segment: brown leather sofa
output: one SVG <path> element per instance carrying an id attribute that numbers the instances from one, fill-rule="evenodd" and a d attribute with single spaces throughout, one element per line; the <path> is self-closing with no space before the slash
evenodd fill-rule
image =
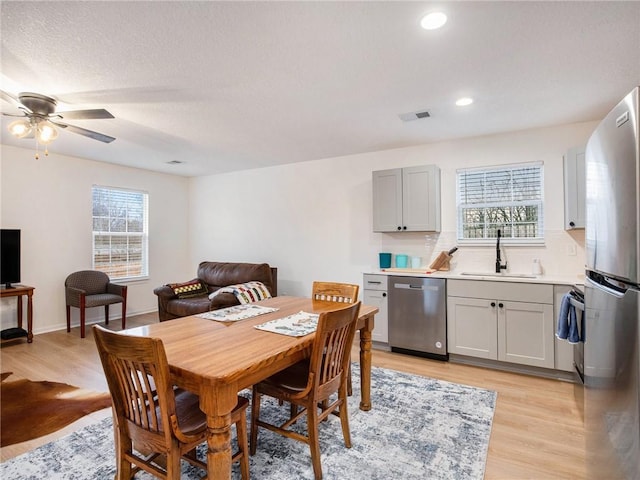
<path id="1" fill-rule="evenodd" d="M 253 281 L 262 282 L 273 296 L 277 296 L 277 268 L 271 267 L 266 263 L 259 264 L 247 263 L 231 263 L 206 261 L 199 264 L 196 280 L 200 280 L 209 292 L 190 298 L 178 298 L 170 284 L 155 288 L 154 292 L 158 297 L 158 305 L 159 321 L 164 321 L 227 307 L 239 304 L 234 294 L 225 292 L 219 294 L 210 300 L 207 295 L 223 287 Z"/>

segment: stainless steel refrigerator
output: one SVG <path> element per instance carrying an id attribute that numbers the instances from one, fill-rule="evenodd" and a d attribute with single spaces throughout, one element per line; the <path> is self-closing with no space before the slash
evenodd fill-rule
<path id="1" fill-rule="evenodd" d="M 638 106 L 639 88 L 635 88 L 601 122 L 588 141 L 586 152 L 586 188 L 587 196 L 585 307 L 584 350 L 584 406 L 588 479 L 640 479 L 640 364 L 639 353 L 640 240 L 639 227 L 640 221 L 639 192 L 640 180 L 639 111 Z"/>

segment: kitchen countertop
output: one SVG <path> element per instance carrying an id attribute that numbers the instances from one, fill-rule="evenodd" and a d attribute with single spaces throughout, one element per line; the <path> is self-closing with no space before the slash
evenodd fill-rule
<path id="1" fill-rule="evenodd" d="M 461 274 L 466 270 L 454 271 L 436 271 L 429 273 L 427 268 L 423 269 L 394 269 L 371 270 L 363 273 L 368 274 L 377 274 L 399 276 L 425 277 L 449 279 L 464 280 L 475 280 L 505 282 L 530 283 L 561 285 L 584 285 L 584 275 L 537 275 L 533 277 L 529 274 L 523 272 L 524 277 L 515 276 L 517 273 L 508 272 L 501 275 L 488 272 L 486 274 Z"/>

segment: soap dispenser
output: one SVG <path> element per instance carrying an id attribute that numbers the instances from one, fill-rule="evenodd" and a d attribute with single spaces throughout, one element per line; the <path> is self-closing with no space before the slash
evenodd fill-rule
<path id="1" fill-rule="evenodd" d="M 532 274 L 535 275 L 541 275 L 542 273 L 542 267 L 539 259 L 534 257 L 532 265 Z"/>

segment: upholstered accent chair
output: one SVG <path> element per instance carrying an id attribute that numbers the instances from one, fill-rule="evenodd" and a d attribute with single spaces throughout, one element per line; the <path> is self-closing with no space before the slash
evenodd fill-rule
<path id="1" fill-rule="evenodd" d="M 98 325 L 93 325 L 93 333 L 111 395 L 116 426 L 114 431 L 119 478 L 130 479 L 139 471 L 143 470 L 161 479 L 180 480 L 180 464 L 182 459 L 207 471 L 206 463 L 197 458 L 195 448 L 207 440 L 207 428 L 206 415 L 199 409 L 199 397 L 191 392 L 172 386 L 166 354 L 162 341 L 158 338 L 134 336 L 108 330 Z M 235 423 L 239 448 L 232 458 L 241 462 L 241 472 L 243 480 L 249 480 L 249 470 L 246 409 L 249 403 L 247 399 L 238 396 L 238 402 L 231 414 L 231 421 Z M 167 458 L 158 461 L 161 454 Z"/>
<path id="2" fill-rule="evenodd" d="M 67 332 L 70 332 L 71 324 L 71 307 L 79 308 L 80 312 L 80 320 L 81 338 L 85 338 L 85 312 L 86 308 L 101 306 L 105 306 L 105 324 L 109 324 L 109 305 L 118 303 L 122 303 L 122 329 L 126 328 L 126 314 L 127 286 L 111 283 L 108 275 L 104 272 L 91 270 L 84 270 L 70 274 L 65 281 L 65 289 Z"/>
<path id="3" fill-rule="evenodd" d="M 250 452 L 256 454 L 258 427 L 263 427 L 285 436 L 308 444 L 310 448 L 315 479 L 320 480 L 322 476 L 318 430 L 318 424 L 332 414 L 340 416 L 345 446 L 350 449 L 351 443 L 347 409 L 347 369 L 351 345 L 354 337 L 360 303 L 336 305 L 336 310 L 320 313 L 310 358 L 301 361 L 277 373 L 253 386 L 252 403 Z M 279 425 L 271 424 L 260 418 L 260 403 L 262 394 L 291 403 L 291 414 L 289 420 Z M 307 417 L 307 436 L 290 429 L 305 413 Z M 337 392 L 337 397 L 331 397 Z"/>

